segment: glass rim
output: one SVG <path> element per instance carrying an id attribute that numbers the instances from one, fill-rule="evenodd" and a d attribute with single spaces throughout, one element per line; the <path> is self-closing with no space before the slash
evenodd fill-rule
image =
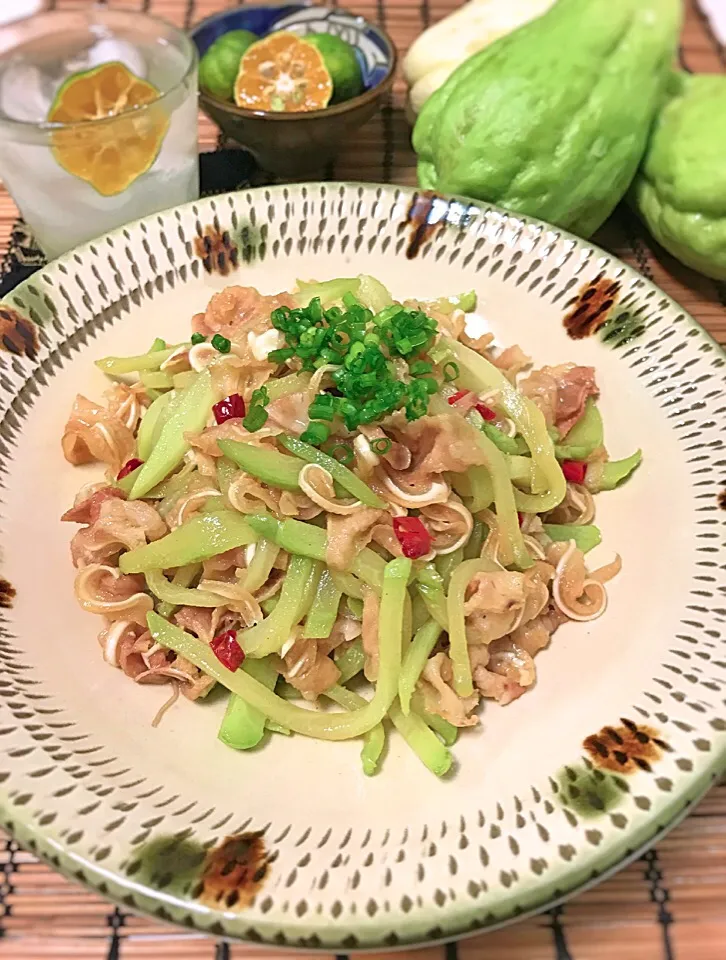
<path id="1" fill-rule="evenodd" d="M 181 77 L 152 100 L 147 103 L 124 110 L 117 114 L 66 123 L 52 122 L 47 120 L 39 121 L 20 120 L 10 117 L 0 110 L 0 127 L 13 128 L 27 132 L 46 133 L 78 129 L 86 129 L 112 123 L 120 119 L 142 115 L 158 105 L 185 85 L 197 67 L 198 55 L 196 46 L 188 33 L 161 17 L 146 12 L 120 8 L 99 7 L 95 5 L 88 7 L 75 6 L 58 10 L 45 10 L 33 15 L 16 20 L 0 28 L 0 35 L 5 29 L 17 28 L 40 18 L 55 19 L 69 13 L 83 14 L 89 12 L 105 12 L 122 14 L 131 18 L 154 22 L 160 24 L 174 32 L 180 39 L 180 49 L 188 63 Z M 5 57 L 0 55 L 0 65 Z"/>

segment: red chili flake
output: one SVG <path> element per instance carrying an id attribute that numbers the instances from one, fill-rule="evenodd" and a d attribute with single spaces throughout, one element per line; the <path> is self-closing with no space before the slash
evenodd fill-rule
<path id="1" fill-rule="evenodd" d="M 137 458 L 132 458 L 125 463 L 118 473 L 116 479 L 118 482 L 124 478 L 139 467 L 145 462 Z"/>
<path id="2" fill-rule="evenodd" d="M 475 408 L 479 413 L 485 421 L 491 421 L 495 420 L 497 416 L 496 412 L 487 406 L 481 403 L 475 404 Z"/>
<path id="3" fill-rule="evenodd" d="M 246 409 L 244 401 L 240 395 L 235 393 L 227 397 L 215 404 L 212 408 L 216 422 L 219 425 L 232 418 L 243 418 L 246 414 Z"/>
<path id="4" fill-rule="evenodd" d="M 587 464 L 583 461 L 566 460 L 562 462 L 562 471 L 567 481 L 576 484 L 583 484 L 585 479 Z"/>
<path id="5" fill-rule="evenodd" d="M 465 390 L 461 390 L 449 397 L 447 401 L 449 405 L 454 405 L 460 400 L 464 398 L 471 391 Z"/>
<path id="6" fill-rule="evenodd" d="M 520 527 L 522 526 L 524 519 L 524 513 L 520 512 L 517 512 L 518 523 Z"/>
<path id="7" fill-rule="evenodd" d="M 417 517 L 410 517 L 393 517 L 393 524 L 394 533 L 401 544 L 404 556 L 410 559 L 417 559 L 429 553 L 431 549 L 431 538 L 422 521 Z"/>
<path id="8" fill-rule="evenodd" d="M 245 659 L 245 655 L 236 638 L 237 634 L 236 630 L 228 630 L 214 637 L 211 642 L 210 646 L 218 660 L 228 669 L 234 672 L 239 668 Z"/>

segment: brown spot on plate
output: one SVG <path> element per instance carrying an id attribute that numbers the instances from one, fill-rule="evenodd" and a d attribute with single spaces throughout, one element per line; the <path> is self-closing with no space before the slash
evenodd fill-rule
<path id="1" fill-rule="evenodd" d="M 228 231 L 221 231 L 217 225 L 207 226 L 202 234 L 197 236 L 194 241 L 196 254 L 201 260 L 206 271 L 211 274 L 217 272 L 224 276 L 237 266 L 239 257 L 237 248 L 231 239 Z"/>
<path id="2" fill-rule="evenodd" d="M 0 608 L 12 608 L 16 593 L 15 589 L 10 582 L 5 579 L 0 577 Z"/>
<path id="3" fill-rule="evenodd" d="M 566 331 L 572 339 L 583 339 L 596 333 L 606 322 L 611 311 L 617 300 L 621 287 L 620 282 L 609 278 L 602 274 L 583 286 L 563 321 Z"/>
<path id="4" fill-rule="evenodd" d="M 269 872 L 269 861 L 261 833 L 246 833 L 225 838 L 219 845 L 208 852 L 203 865 L 200 879 L 192 894 L 201 902 L 209 906 L 232 910 L 240 910 L 249 906 L 262 886 Z"/>
<path id="5" fill-rule="evenodd" d="M 726 510 L 726 488 L 718 493 L 717 500 L 718 504 L 721 509 Z"/>
<path id="6" fill-rule="evenodd" d="M 29 319 L 23 316 L 16 311 L 0 303 L 0 345 L 7 351 L 14 354 L 27 356 L 31 359 L 35 358 L 38 348 L 38 338 L 35 324 Z"/>
<path id="7" fill-rule="evenodd" d="M 595 767 L 617 773 L 630 774 L 641 770 L 650 771 L 653 764 L 661 759 L 663 752 L 670 749 L 667 743 L 660 738 L 657 730 L 649 726 L 639 725 L 628 719 L 621 718 L 621 725 L 614 727 L 605 727 L 597 733 L 586 738 L 583 743 L 584 748 Z"/>
<path id="8" fill-rule="evenodd" d="M 412 260 L 416 257 L 423 246 L 433 235 L 445 225 L 447 219 L 440 217 L 432 218 L 435 201 L 439 200 L 448 206 L 447 202 L 432 191 L 415 192 L 406 215 L 406 221 L 411 227 L 410 240 L 405 252 L 407 258 Z"/>

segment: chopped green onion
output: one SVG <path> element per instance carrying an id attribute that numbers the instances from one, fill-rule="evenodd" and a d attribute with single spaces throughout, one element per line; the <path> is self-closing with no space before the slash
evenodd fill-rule
<path id="1" fill-rule="evenodd" d="M 231 348 L 231 341 L 227 338 L 217 333 L 212 337 L 211 344 L 217 351 L 223 354 L 229 353 Z"/>
<path id="2" fill-rule="evenodd" d="M 270 400 L 267 389 L 264 386 L 253 391 L 247 415 L 243 419 L 243 426 L 250 432 L 255 432 L 261 428 L 266 422 L 268 418 L 268 413 L 264 408 Z"/>
<path id="3" fill-rule="evenodd" d="M 193 333 L 191 337 L 191 341 L 192 345 L 197 345 L 201 343 L 206 341 L 206 337 L 200 333 Z"/>
<path id="4" fill-rule="evenodd" d="M 267 359 L 270 363 L 281 364 L 294 357 L 295 355 L 295 349 L 291 348 L 282 348 L 268 352 Z"/>
<path id="5" fill-rule="evenodd" d="M 410 365 L 410 371 L 413 376 L 422 376 L 431 373 L 433 369 L 432 364 L 424 361 L 418 361 Z"/>
<path id="6" fill-rule="evenodd" d="M 382 456 L 386 454 L 391 450 L 392 442 L 389 437 L 377 438 L 370 443 L 371 449 L 377 454 Z"/>
<path id="7" fill-rule="evenodd" d="M 344 465 L 347 465 L 353 461 L 354 455 L 352 448 L 348 444 L 342 443 L 337 443 L 330 451 L 330 455 L 340 463 Z"/>
<path id="8" fill-rule="evenodd" d="M 262 428 L 268 419 L 268 413 L 260 406 L 251 408 L 249 413 L 243 419 L 243 424 L 246 430 L 250 432 L 255 432 Z"/>
<path id="9" fill-rule="evenodd" d="M 328 440 L 330 435 L 330 428 L 324 423 L 317 421 L 311 421 L 306 430 L 302 433 L 300 438 L 302 442 L 310 444 L 313 446 L 319 446 Z"/>
<path id="10" fill-rule="evenodd" d="M 443 367 L 443 377 L 445 382 L 452 382 L 458 378 L 460 372 L 458 364 L 453 361 L 447 361 Z"/>
<path id="11" fill-rule="evenodd" d="M 308 414 L 311 420 L 321 420 L 332 421 L 335 415 L 336 402 L 336 398 L 329 394 L 318 394 L 311 404 L 308 410 Z"/>

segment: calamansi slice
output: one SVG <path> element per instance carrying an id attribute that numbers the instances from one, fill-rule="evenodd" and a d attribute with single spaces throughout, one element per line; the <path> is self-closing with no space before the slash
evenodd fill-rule
<path id="1" fill-rule="evenodd" d="M 333 92 L 332 80 L 319 51 L 294 34 L 283 32 L 277 32 L 252 45 L 242 57 L 234 91 L 235 101 L 238 106 L 249 109 L 282 112 L 302 112 L 322 109 L 328 105 Z"/>
<path id="2" fill-rule="evenodd" d="M 108 62 L 91 70 L 77 73 L 68 78 L 60 88 L 48 114 L 49 122 L 74 125 L 52 132 L 52 148 L 56 161 L 68 172 L 87 182 L 104 196 L 117 195 L 126 189 L 154 163 L 169 125 L 168 116 L 161 105 L 152 103 L 159 97 L 159 90 L 152 84 L 138 77 L 120 62 Z M 111 117 L 106 123 L 85 125 L 83 121 L 98 120 Z M 137 108 L 153 104 L 145 110 L 136 112 Z"/>

